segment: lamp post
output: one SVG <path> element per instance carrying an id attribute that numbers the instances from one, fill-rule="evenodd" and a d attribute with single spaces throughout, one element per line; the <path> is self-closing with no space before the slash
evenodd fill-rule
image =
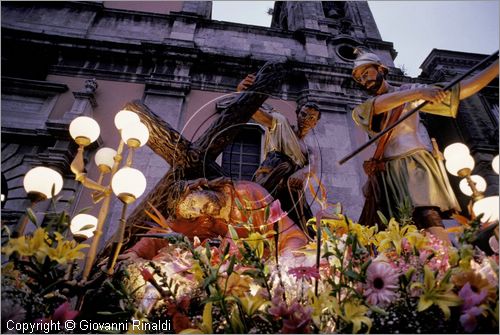
<path id="1" fill-rule="evenodd" d="M 444 153 L 446 169 L 453 175 L 463 178 L 460 183 L 459 187 L 463 193 L 471 197 L 472 204 L 472 211 L 474 215 L 484 214 L 480 221 L 483 223 L 499 221 L 499 195 L 486 197 L 483 192 L 486 190 L 486 181 L 481 176 L 475 175 L 471 175 L 472 170 L 474 169 L 475 163 L 473 158 L 470 154 L 468 147 L 461 143 L 454 143 L 445 148 Z M 498 175 L 498 155 L 492 160 L 492 168 Z"/>
<path id="2" fill-rule="evenodd" d="M 114 271 L 114 267 L 122 246 L 126 225 L 126 214 L 127 206 L 132 203 L 143 194 L 146 188 L 146 180 L 143 174 L 139 170 L 128 167 L 124 167 L 115 174 L 111 182 L 113 191 L 114 193 L 123 204 L 119 227 L 114 238 L 112 251 L 109 260 L 107 268 L 108 268 L 108 274 L 112 274 Z"/>
<path id="3" fill-rule="evenodd" d="M 32 209 L 36 203 L 48 199 L 56 195 L 61 191 L 63 184 L 63 179 L 60 173 L 52 169 L 45 167 L 36 167 L 27 172 L 23 180 L 23 185 L 30 201 L 30 204 L 29 208 Z M 13 234 L 14 238 L 23 235 L 29 220 L 28 215 L 24 215 L 21 220 L 16 230 Z"/>
<path id="4" fill-rule="evenodd" d="M 141 123 L 137 114 L 127 110 L 122 110 L 116 114 L 114 122 L 121 136 L 117 151 L 110 148 L 102 148 L 96 154 L 95 160 L 100 172 L 98 182 L 94 181 L 86 176 L 84 168 L 83 152 L 85 147 L 97 139 L 99 135 L 99 124 L 89 117 L 77 117 L 70 123 L 70 134 L 79 146 L 77 154 L 71 165 L 71 170 L 75 175 L 75 179 L 81 183 L 84 187 L 93 190 L 92 197 L 94 204 L 103 201 L 99 212 L 92 242 L 87 255 L 81 281 L 87 280 L 95 260 L 103 230 L 104 223 L 108 215 L 113 187 L 128 187 L 135 182 L 131 179 L 122 179 L 118 182 L 113 182 L 115 175 L 120 174 L 120 165 L 122 161 L 122 154 L 126 143 L 129 148 L 127 160 L 124 169 L 132 169 L 142 176 L 145 190 L 145 178 L 140 171 L 131 168 L 134 150 L 147 143 L 149 136 L 148 128 Z M 122 217 L 119 230 L 116 236 L 124 237 L 120 232 L 125 224 L 125 218 L 126 204 L 131 203 L 130 198 L 125 201 L 119 197 L 125 208 L 122 212 Z M 111 173 L 111 180 L 107 185 L 103 185 L 103 178 L 106 173 Z M 144 190 L 139 194 L 132 191 L 124 193 L 133 194 L 133 200 L 140 196 Z"/>

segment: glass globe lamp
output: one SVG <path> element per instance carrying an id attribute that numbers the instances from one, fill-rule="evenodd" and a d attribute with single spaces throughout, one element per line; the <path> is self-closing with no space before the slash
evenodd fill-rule
<path id="1" fill-rule="evenodd" d="M 61 191 L 63 184 L 63 179 L 60 173 L 52 169 L 45 167 L 39 167 L 32 168 L 25 176 L 23 182 L 24 187 L 29 196 L 32 201 L 36 200 L 40 200 L 49 199 L 52 197 L 52 188 L 54 188 L 54 195 L 56 195 Z"/>
<path id="2" fill-rule="evenodd" d="M 121 133 L 122 139 L 129 147 L 136 148 L 140 147 L 146 144 L 149 138 L 149 131 L 146 125 L 141 122 L 136 122 L 134 123 L 127 123 L 123 128 Z"/>
<path id="3" fill-rule="evenodd" d="M 81 116 L 76 118 L 70 123 L 69 130 L 71 136 L 75 141 L 78 144 L 82 146 L 86 146 L 95 141 L 99 136 L 100 132 L 100 128 L 97 122 L 91 118 L 86 116 Z"/>
<path id="4" fill-rule="evenodd" d="M 499 217 L 499 196 L 491 196 L 480 199 L 473 204 L 473 210 L 475 215 L 484 214 L 480 221 L 483 223 L 490 222 L 494 222 L 498 221 Z"/>
<path id="5" fill-rule="evenodd" d="M 78 214 L 71 220 L 70 229 L 72 233 L 75 237 L 82 237 L 85 239 L 92 237 L 96 228 L 98 220 L 97 218 L 91 215 L 87 214 Z"/>
<path id="6" fill-rule="evenodd" d="M 443 154 L 445 158 L 445 160 L 452 160 L 456 158 L 459 158 L 466 155 L 470 155 L 470 152 L 468 147 L 462 143 L 457 142 L 449 145 L 444 149 Z"/>
<path id="7" fill-rule="evenodd" d="M 452 175 L 462 177 L 469 175 L 474 168 L 475 164 L 474 159 L 469 154 L 465 155 L 460 156 L 454 156 L 451 158 L 446 160 L 445 163 L 446 168 Z"/>
<path id="8" fill-rule="evenodd" d="M 478 175 L 473 175 L 470 177 L 471 181 L 475 183 L 475 187 L 478 192 L 484 192 L 486 189 L 487 184 L 484 178 Z M 462 192 L 463 193 L 468 196 L 472 196 L 473 195 L 473 191 L 468 182 L 468 180 L 464 178 L 460 181 L 459 186 L 459 187 Z"/>
<path id="9" fill-rule="evenodd" d="M 136 169 L 129 167 L 125 167 L 116 172 L 116 173 L 113 177 L 111 184 L 113 192 L 119 199 L 125 203 L 131 203 L 143 194 L 146 188 L 146 179 L 142 172 Z"/>
<path id="10" fill-rule="evenodd" d="M 499 155 L 497 155 L 493 158 L 492 163 L 492 167 L 494 171 L 498 174 L 499 174 Z"/>
<path id="11" fill-rule="evenodd" d="M 108 173 L 112 171 L 111 170 L 114 164 L 114 157 L 116 156 L 117 152 L 117 151 L 111 148 L 106 147 L 102 147 L 104 148 L 99 149 L 96 154 L 94 158 L 96 164 L 99 168 L 100 171 L 104 173 Z"/>
<path id="12" fill-rule="evenodd" d="M 139 117 L 136 113 L 129 110 L 120 110 L 115 116 L 114 121 L 115 125 L 118 130 L 122 130 L 125 126 L 126 124 L 131 123 L 137 123 L 141 122 Z"/>

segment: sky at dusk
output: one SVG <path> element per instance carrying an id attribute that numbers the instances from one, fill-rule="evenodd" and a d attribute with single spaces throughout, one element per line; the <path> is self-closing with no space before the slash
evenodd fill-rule
<path id="1" fill-rule="evenodd" d="M 499 49 L 499 0 L 490 0 L 486 1 L 368 1 L 383 40 L 393 43 L 398 55 L 394 61 L 395 66 L 404 68 L 408 75 L 415 77 L 419 75 L 421 71 L 419 67 L 433 48 L 477 53 L 489 55 Z M 274 1 L 213 1 L 212 19 L 217 20 L 249 24 L 270 27 L 271 16 L 267 14 L 267 10 L 274 7 Z"/>

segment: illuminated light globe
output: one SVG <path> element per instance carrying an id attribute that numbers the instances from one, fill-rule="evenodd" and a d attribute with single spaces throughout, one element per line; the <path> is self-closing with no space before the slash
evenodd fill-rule
<path id="1" fill-rule="evenodd" d="M 56 195 L 61 191 L 63 184 L 63 179 L 60 173 L 52 169 L 45 167 L 36 167 L 27 172 L 24 178 L 23 183 L 25 189 L 28 194 L 33 193 L 37 193 L 42 195 L 49 200 L 52 196 L 52 189 L 54 185 L 54 195 Z"/>
<path id="2" fill-rule="evenodd" d="M 494 157 L 492 161 L 492 167 L 494 171 L 498 174 L 499 174 L 499 155 L 498 155 Z"/>
<path id="3" fill-rule="evenodd" d="M 71 220 L 70 229 L 73 235 L 81 236 L 85 236 L 86 239 L 92 237 L 97 226 L 98 219 L 92 215 L 84 214 L 78 214 Z M 82 228 L 86 228 L 83 231 Z"/>
<path id="4" fill-rule="evenodd" d="M 447 159 L 445 163 L 446 168 L 451 174 L 455 176 L 459 176 L 458 172 L 463 169 L 468 168 L 471 172 L 474 168 L 475 164 L 474 159 L 469 154 L 459 157 L 455 157 L 451 159 Z"/>
<path id="5" fill-rule="evenodd" d="M 498 221 L 499 217 L 499 196 L 491 196 L 480 199 L 473 204 L 473 210 L 475 215 L 484 214 L 481 220 L 482 223 Z"/>
<path id="6" fill-rule="evenodd" d="M 136 169 L 128 167 L 125 167 L 117 171 L 115 175 L 114 175 L 111 183 L 112 189 L 116 196 L 121 200 L 128 203 L 134 201 L 143 194 L 146 188 L 146 179 L 142 172 Z M 133 197 L 130 200 L 126 199 L 124 200 L 125 197 Z"/>
<path id="7" fill-rule="evenodd" d="M 126 124 L 130 123 L 137 123 L 141 122 L 139 117 L 136 113 L 129 110 L 121 110 L 115 115 L 114 122 L 115 125 L 118 130 L 122 130 Z"/>
<path id="8" fill-rule="evenodd" d="M 136 123 L 129 123 L 125 125 L 121 132 L 122 140 L 130 146 L 134 147 L 138 147 L 142 146 L 146 144 L 149 138 L 149 131 L 146 125 L 141 122 Z"/>
<path id="9" fill-rule="evenodd" d="M 462 143 L 457 142 L 449 145 L 444 149 L 443 154 L 446 160 L 460 159 L 461 157 L 470 155 L 470 152 L 468 147 Z"/>
<path id="10" fill-rule="evenodd" d="M 487 184 L 484 178 L 478 175 L 473 175 L 470 177 L 472 181 L 476 183 L 475 188 L 476 186 L 477 191 L 481 192 L 485 192 Z M 460 189 L 465 195 L 470 196 L 474 193 L 473 192 L 467 181 L 465 178 L 460 181 L 459 186 Z"/>
<path id="11" fill-rule="evenodd" d="M 94 158 L 96 165 L 100 168 L 104 166 L 106 168 L 107 172 L 111 171 L 112 168 L 114 164 L 114 158 L 117 154 L 116 150 L 106 147 L 102 147 L 104 148 L 99 149 L 96 154 Z"/>
<path id="12" fill-rule="evenodd" d="M 70 123 L 69 130 L 71 137 L 79 144 L 86 146 L 95 141 L 99 136 L 100 132 L 100 128 L 97 122 L 91 118 L 85 116 L 81 116 L 76 118 Z"/>

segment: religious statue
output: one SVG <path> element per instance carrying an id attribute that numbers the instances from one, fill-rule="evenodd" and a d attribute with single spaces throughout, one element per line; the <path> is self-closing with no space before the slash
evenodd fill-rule
<path id="1" fill-rule="evenodd" d="M 176 185 L 182 189 L 182 195 L 175 205 L 174 214 L 165 219 L 167 225 L 173 232 L 185 235 L 192 241 L 197 238 L 202 242 L 210 242 L 214 240 L 231 239 L 228 227 L 230 224 L 240 238 L 246 239 L 254 232 L 258 233 L 259 238 L 277 241 L 278 252 L 297 249 L 307 244 L 308 239 L 298 226 L 293 223 L 280 208 L 279 201 L 275 201 L 263 187 L 250 181 L 233 181 L 228 178 L 223 177 L 208 181 L 205 177 L 187 182 L 181 182 Z M 168 245 L 167 240 L 145 237 L 127 251 L 145 259 L 154 259 L 160 249 Z"/>
<path id="2" fill-rule="evenodd" d="M 365 165 L 365 172 L 380 177 L 380 192 L 374 192 L 380 199 L 385 208 L 381 208 L 386 215 L 393 216 L 397 213 L 397 207 L 408 200 L 413 209 L 413 219 L 418 228 L 423 228 L 445 241 L 449 241 L 442 222 L 442 216 L 460 209 L 445 172 L 441 171 L 438 163 L 419 136 L 419 114 L 415 113 L 392 130 L 383 148 L 379 151 L 381 156 Z M 473 95 L 484 87 L 498 75 L 498 60 L 484 70 L 454 86 L 448 93 L 436 85 L 413 84 L 394 87 L 387 82 L 388 67 L 382 63 L 378 56 L 373 53 L 360 49 L 352 71 L 352 77 L 373 97 L 355 108 L 352 115 L 356 124 L 370 135 L 374 135 L 384 129 L 392 118 L 399 119 L 397 114 L 404 115 L 425 100 L 431 102 L 420 109 L 423 112 L 452 117 L 456 117 L 459 101 Z M 366 203 L 359 223 L 371 224 L 376 218 L 366 214 Z"/>
<path id="3" fill-rule="evenodd" d="M 235 95 L 234 99 L 218 116 L 211 126 L 195 141 L 191 143 L 165 121 L 160 118 L 141 101 L 128 102 L 123 108 L 138 113 L 141 120 L 148 128 L 150 135 L 147 145 L 170 165 L 170 169 L 154 188 L 133 211 L 127 220 L 127 230 L 125 235 L 128 239 L 124 243 L 125 248 L 130 247 L 138 241 L 136 234 L 144 232 L 144 222 L 148 221 L 145 210 L 152 206 L 158 209 L 164 217 L 174 216 L 179 209 L 177 204 L 181 203 L 186 189 L 182 185 L 191 181 L 203 178 L 210 180 L 225 176 L 223 169 L 217 164 L 215 160 L 225 147 L 233 141 L 238 132 L 238 128 L 231 125 L 248 122 L 254 113 L 268 97 L 271 92 L 281 83 L 285 71 L 283 64 L 268 62 L 258 72 L 254 82 L 245 93 Z M 109 244 L 100 254 L 105 258 L 109 250 Z"/>
<path id="4" fill-rule="evenodd" d="M 267 111 L 260 107 L 251 117 L 265 127 L 265 158 L 254 175 L 253 180 L 261 185 L 270 192 L 273 196 L 281 201 L 283 208 L 296 223 L 300 224 L 303 231 L 312 235 L 312 231 L 306 227 L 306 222 L 313 216 L 306 201 L 304 190 L 304 186 L 311 174 L 319 171 L 318 165 L 319 155 L 311 135 L 321 116 L 321 111 L 315 103 L 308 102 L 296 108 L 297 122 L 297 127 L 291 126 L 285 116 L 275 110 Z M 250 74 L 237 86 L 237 91 L 243 92 L 255 81 L 255 76 Z"/>

